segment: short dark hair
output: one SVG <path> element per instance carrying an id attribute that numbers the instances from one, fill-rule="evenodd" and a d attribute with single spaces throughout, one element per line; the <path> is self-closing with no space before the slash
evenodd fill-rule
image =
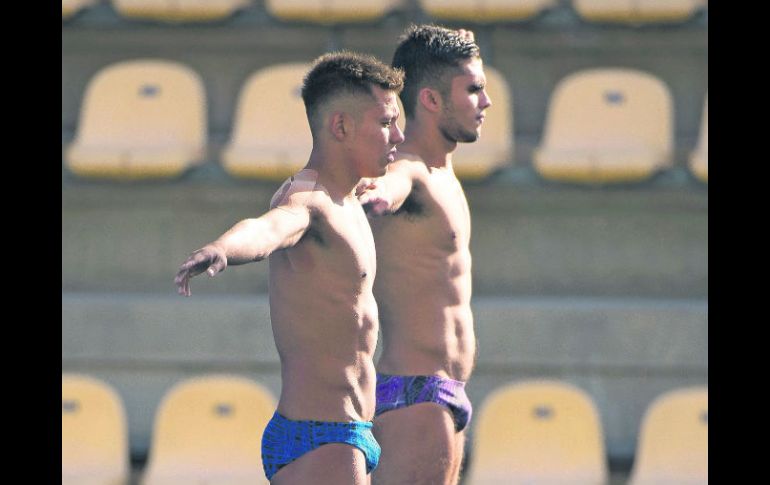
<path id="1" fill-rule="evenodd" d="M 480 49 L 475 43 L 461 35 L 458 31 L 435 25 L 410 25 L 400 38 L 391 64 L 395 68 L 401 68 L 404 72 L 405 78 L 404 87 L 400 94 L 406 117 L 413 117 L 419 92 L 425 85 L 437 88 L 444 95 L 448 95 L 448 86 L 444 75 L 448 71 L 457 69 L 462 62 L 470 59 L 480 57 Z"/>
<path id="2" fill-rule="evenodd" d="M 399 69 L 395 69 L 380 61 L 374 56 L 345 51 L 324 54 L 317 58 L 309 72 L 305 75 L 301 92 L 309 122 L 313 132 L 314 124 L 314 119 L 319 107 L 328 100 L 340 94 L 362 94 L 374 97 L 371 86 L 376 85 L 382 89 L 393 91 L 398 95 L 403 87 L 403 72 Z"/>

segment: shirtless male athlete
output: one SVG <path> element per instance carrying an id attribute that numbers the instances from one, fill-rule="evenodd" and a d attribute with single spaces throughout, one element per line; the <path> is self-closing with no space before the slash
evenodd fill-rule
<path id="1" fill-rule="evenodd" d="M 374 286 L 382 326 L 383 350 L 377 366 L 377 402 L 374 434 L 382 448 L 380 465 L 372 477 L 374 485 L 456 484 L 459 478 L 466 433 L 472 409 L 464 388 L 473 368 L 476 346 L 471 308 L 470 214 L 464 192 L 453 170 L 452 153 L 458 143 L 474 142 L 479 136 L 485 109 L 491 105 L 479 50 L 470 31 L 457 31 L 431 25 L 411 26 L 402 37 L 391 65 L 404 70 L 405 84 L 400 95 L 406 116 L 405 141 L 398 149 L 396 161 L 388 166 L 386 175 L 374 180 L 363 180 L 358 188 L 359 199 L 367 210 L 376 244 L 379 271 Z"/>
<path id="2" fill-rule="evenodd" d="M 305 77 L 302 92 L 313 139 L 313 147 L 306 167 L 284 182 L 272 198 L 269 211 L 256 218 L 242 220 L 213 242 L 192 253 L 180 268 L 175 280 L 180 294 L 190 296 L 189 278 L 204 272 L 212 276 L 230 266 L 269 259 L 269 292 L 271 323 L 281 364 L 282 387 L 278 407 L 263 435 L 262 455 L 265 472 L 272 484 L 367 484 L 367 474 L 377 466 L 380 449 L 371 431 L 375 407 L 376 374 L 373 359 L 378 333 L 378 310 L 372 291 L 376 267 L 375 247 L 370 226 L 354 191 L 361 178 L 382 176 L 395 155 L 395 146 L 405 139 L 395 122 L 400 113 L 396 97 L 403 85 L 402 73 L 369 56 L 345 52 L 322 55 Z"/>

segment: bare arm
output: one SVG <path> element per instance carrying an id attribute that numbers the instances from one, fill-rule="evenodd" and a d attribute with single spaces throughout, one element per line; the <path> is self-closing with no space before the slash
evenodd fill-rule
<path id="1" fill-rule="evenodd" d="M 408 161 L 401 161 L 390 164 L 385 175 L 375 179 L 364 179 L 358 188 L 357 193 L 359 201 L 369 215 L 380 215 L 397 211 L 412 191 L 414 181 L 413 170 Z"/>
<path id="2" fill-rule="evenodd" d="M 277 250 L 290 247 L 297 243 L 310 225 L 310 211 L 308 206 L 289 199 L 286 204 L 277 206 L 258 218 L 246 219 L 239 222 L 213 242 L 194 252 L 183 262 L 175 278 L 178 293 L 185 296 L 191 296 L 189 279 L 205 271 L 210 277 L 222 271 L 229 265 L 238 265 L 262 260 Z"/>

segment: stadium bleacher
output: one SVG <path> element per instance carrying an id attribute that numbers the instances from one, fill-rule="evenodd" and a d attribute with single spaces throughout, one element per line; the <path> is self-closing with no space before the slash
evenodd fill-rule
<path id="1" fill-rule="evenodd" d="M 249 265 L 210 281 L 193 281 L 194 297 L 180 303 L 171 279 L 185 255 L 240 219 L 265 209 L 281 178 L 304 162 L 309 134 L 295 94 L 297 71 L 260 85 L 262 75 L 285 66 L 305 66 L 321 53 L 342 48 L 367 52 L 389 62 L 400 32 L 411 23 L 431 22 L 472 29 L 481 48 L 493 102 L 479 143 L 459 147 L 455 157 L 473 215 L 473 308 L 481 354 L 467 391 L 477 408 L 505 384 L 535 379 L 553 379 L 581 389 L 595 405 L 602 434 L 601 447 L 609 485 L 627 483 L 643 445 L 642 426 L 649 404 L 668 391 L 708 384 L 708 10 L 700 0 L 634 2 L 638 9 L 618 14 L 622 2 L 585 2 L 578 0 L 484 2 L 486 9 L 462 12 L 471 2 L 430 2 L 426 0 L 372 2 L 373 8 L 344 12 L 347 2 L 276 1 L 168 2 L 62 1 L 62 368 L 65 373 L 85 374 L 109 383 L 122 398 L 127 422 L 127 445 L 133 467 L 131 483 L 139 483 L 151 462 L 155 412 L 169 389 L 188 378 L 219 372 L 247 377 L 278 396 L 281 380 L 267 312 L 267 265 Z M 549 177 L 538 163 L 541 146 L 550 147 L 551 106 L 563 80 L 600 69 L 640 73 L 666 88 L 660 121 L 649 119 L 625 132 L 639 136 L 648 127 L 662 156 L 645 159 L 641 170 L 624 163 L 613 176 Z M 191 71 L 195 102 L 130 109 L 140 128 L 129 129 L 117 124 L 120 102 L 101 118 L 92 116 L 91 86 L 108 69 L 147 60 Z M 157 101 L 169 91 L 157 82 L 135 81 L 130 90 L 137 103 Z M 131 134 L 117 159 L 104 155 L 109 134 Z M 470 431 L 466 471 L 473 476 L 475 434 L 483 420 L 477 415 Z M 639 141 L 623 135 L 626 125 L 613 119 L 611 140 Z M 161 151 L 133 167 L 126 152 L 146 154 L 148 148 Z M 178 132 L 163 125 L 159 113 L 185 120 Z M 581 138 L 596 125 L 596 110 L 579 125 Z M 281 123 L 260 106 L 269 101 L 287 117 Z M 294 127 L 291 143 L 281 143 L 281 124 Z M 629 99 L 616 90 L 604 91 L 605 100 Z M 614 3 L 615 13 L 589 13 Z M 431 11 L 438 3 L 458 10 Z M 185 3 L 193 9 L 184 14 L 174 10 Z M 162 147 L 171 138 L 174 150 Z"/>

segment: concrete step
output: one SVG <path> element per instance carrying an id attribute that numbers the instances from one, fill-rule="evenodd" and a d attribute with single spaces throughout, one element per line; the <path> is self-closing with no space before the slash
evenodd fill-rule
<path id="1" fill-rule="evenodd" d="M 658 394 L 677 387 L 706 384 L 708 380 L 708 302 L 702 299 L 581 298 L 521 298 L 474 297 L 473 306 L 479 350 L 477 365 L 468 386 L 469 396 L 478 410 L 489 393 L 502 384 L 516 380 L 536 378 L 562 379 L 580 387 L 592 396 L 600 411 L 609 456 L 619 459 L 630 459 L 635 449 L 638 430 L 645 408 Z M 269 321 L 267 296 L 225 296 L 200 293 L 190 298 L 146 294 L 62 293 L 62 370 L 91 373 L 113 384 L 126 402 L 133 453 L 145 454 L 150 443 L 153 416 L 163 394 L 180 379 L 210 372 L 240 373 L 261 382 L 277 395 L 280 391 L 280 366 Z"/>
<path id="2" fill-rule="evenodd" d="M 500 184 L 464 184 L 472 214 L 473 289 L 476 295 L 556 296 L 560 295 L 669 298 L 706 298 L 708 293 L 708 189 L 652 187 L 580 188 L 560 186 L 516 186 Z M 174 293 L 173 277 L 187 254 L 218 237 L 240 219 L 262 215 L 279 183 L 181 180 L 167 183 L 121 184 L 74 182 L 62 185 L 62 290 L 69 291 L 153 292 L 164 296 Z M 192 281 L 193 290 L 216 294 L 251 294 L 267 292 L 268 263 L 263 262 L 230 268 L 214 279 L 198 278 Z"/>

